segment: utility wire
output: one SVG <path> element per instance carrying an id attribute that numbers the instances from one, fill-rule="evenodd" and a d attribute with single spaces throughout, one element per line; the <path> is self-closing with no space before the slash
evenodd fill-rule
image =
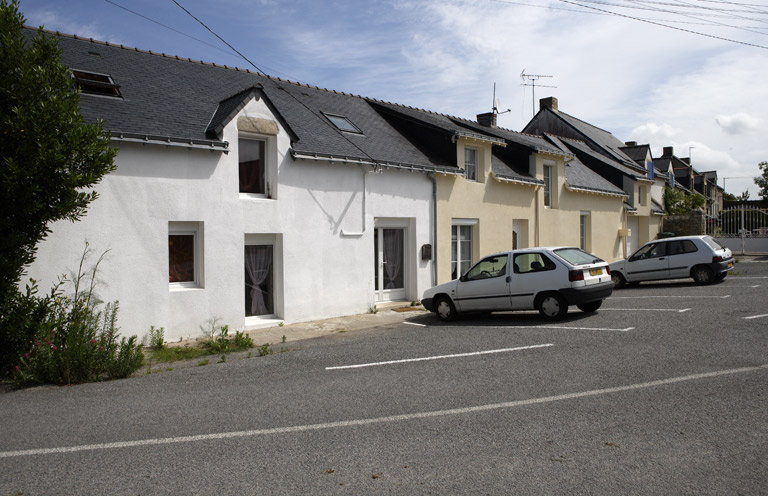
<path id="1" fill-rule="evenodd" d="M 718 36 L 682 28 L 669 25 L 641 18 L 597 8 L 592 6 L 582 4 L 569 0 L 558 0 L 561 2 L 570 4 L 585 8 L 608 13 L 613 15 L 646 23 L 697 35 L 719 40 L 768 50 L 768 46 L 761 45 L 740 41 Z"/>

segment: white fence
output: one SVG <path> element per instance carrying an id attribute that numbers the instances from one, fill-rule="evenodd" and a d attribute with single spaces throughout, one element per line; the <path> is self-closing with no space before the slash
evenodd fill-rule
<path id="1" fill-rule="evenodd" d="M 707 220 L 707 233 L 729 248 L 735 253 L 768 253 L 768 210 L 751 205 L 737 205 L 724 210 L 716 217 Z"/>

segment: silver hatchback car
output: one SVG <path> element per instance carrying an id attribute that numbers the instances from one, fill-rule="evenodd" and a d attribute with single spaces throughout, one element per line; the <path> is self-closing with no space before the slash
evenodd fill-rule
<path id="1" fill-rule="evenodd" d="M 724 279 L 728 272 L 733 269 L 734 261 L 731 250 L 723 246 L 710 236 L 681 236 L 655 240 L 645 244 L 627 259 L 610 263 L 612 279 L 617 288 L 627 284 L 634 284 L 644 281 L 687 278 L 693 278 L 697 284 L 707 284 Z"/>

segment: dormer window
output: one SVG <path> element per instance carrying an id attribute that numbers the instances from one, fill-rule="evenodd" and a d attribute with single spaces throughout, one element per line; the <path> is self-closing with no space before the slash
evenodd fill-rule
<path id="1" fill-rule="evenodd" d="M 356 126 L 346 117 L 338 115 L 323 113 L 336 128 L 341 131 L 346 132 L 358 134 L 363 134 L 363 132 Z"/>
<path id="2" fill-rule="evenodd" d="M 476 148 L 466 147 L 464 149 L 464 160 L 465 176 L 468 181 L 478 181 L 478 151 Z"/>
<path id="3" fill-rule="evenodd" d="M 73 70 L 72 73 L 76 83 L 83 94 L 97 95 L 116 98 L 121 98 L 122 96 L 119 90 L 120 86 L 114 82 L 110 75 L 89 72 L 77 70 Z"/>

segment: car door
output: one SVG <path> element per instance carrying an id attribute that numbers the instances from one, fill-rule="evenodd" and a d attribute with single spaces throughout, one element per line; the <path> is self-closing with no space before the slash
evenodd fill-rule
<path id="1" fill-rule="evenodd" d="M 681 240 L 669 241 L 668 253 L 670 278 L 686 278 L 690 276 L 690 271 L 693 265 L 698 263 L 703 259 L 697 253 L 698 249 L 692 240 Z"/>
<path id="2" fill-rule="evenodd" d="M 543 253 L 535 252 L 523 252 L 525 253 L 514 254 L 513 269 L 510 279 L 510 292 L 512 308 L 516 310 L 534 309 L 534 297 L 541 291 L 561 289 L 562 283 L 558 285 L 555 263 Z"/>
<path id="3" fill-rule="evenodd" d="M 507 254 L 488 256 L 477 263 L 458 281 L 454 301 L 459 311 L 505 310 L 510 308 L 510 301 L 507 262 L 509 258 Z"/>
<path id="4" fill-rule="evenodd" d="M 661 241 L 662 242 L 651 243 L 644 246 L 629 258 L 626 264 L 626 277 L 629 282 L 636 281 L 643 281 L 669 278 L 669 259 L 667 255 L 668 243 Z"/>

